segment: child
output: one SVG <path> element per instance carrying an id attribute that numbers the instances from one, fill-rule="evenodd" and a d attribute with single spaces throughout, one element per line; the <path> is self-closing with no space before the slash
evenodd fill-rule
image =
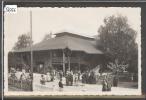
<path id="1" fill-rule="evenodd" d="M 40 83 L 43 85 L 45 85 L 45 79 L 44 75 L 41 75 Z"/>

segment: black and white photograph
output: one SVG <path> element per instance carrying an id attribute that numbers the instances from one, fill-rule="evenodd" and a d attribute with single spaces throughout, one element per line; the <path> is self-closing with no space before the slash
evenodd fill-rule
<path id="1" fill-rule="evenodd" d="M 141 95 L 141 8 L 137 7 L 41 7 L 18 7 L 14 14 L 6 11 L 5 9 L 4 18 L 4 95 L 8 96 L 11 95 Z"/>

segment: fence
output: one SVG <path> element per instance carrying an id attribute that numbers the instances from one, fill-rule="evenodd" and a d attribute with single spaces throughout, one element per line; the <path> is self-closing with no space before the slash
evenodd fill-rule
<path id="1" fill-rule="evenodd" d="M 137 82 L 138 80 L 138 75 L 136 74 L 132 75 L 131 73 L 127 73 L 125 74 L 120 74 L 119 77 L 119 81 L 122 82 Z"/>
<path id="2" fill-rule="evenodd" d="M 137 82 L 138 80 L 138 75 L 136 74 L 132 75 L 131 73 L 127 73 L 125 74 L 119 74 L 118 77 L 118 81 L 121 82 Z M 101 75 L 97 75 L 96 78 L 96 83 L 101 84 L 103 80 L 104 76 L 104 75 L 99 76 Z M 114 75 L 110 75 L 109 79 L 112 83 Z"/>
<path id="3" fill-rule="evenodd" d="M 8 79 L 8 84 L 10 87 L 14 87 L 19 89 L 23 91 L 31 91 L 32 89 L 32 81 L 30 80 L 20 80 L 10 77 Z"/>

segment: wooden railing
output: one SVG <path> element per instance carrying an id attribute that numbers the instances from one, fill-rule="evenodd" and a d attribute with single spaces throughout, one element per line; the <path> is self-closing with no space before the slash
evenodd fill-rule
<path id="1" fill-rule="evenodd" d="M 61 57 L 53 57 L 52 60 L 53 63 L 63 63 L 63 58 Z"/>
<path id="2" fill-rule="evenodd" d="M 10 87 L 14 87 L 20 90 L 25 91 L 31 91 L 32 87 L 32 82 L 29 80 L 21 80 L 10 77 L 8 79 L 8 84 Z"/>
<path id="3" fill-rule="evenodd" d="M 77 57 L 71 57 L 70 60 L 71 63 L 78 63 L 79 62 L 79 58 Z"/>
<path id="4" fill-rule="evenodd" d="M 53 63 L 63 63 L 63 57 L 53 57 L 52 60 Z M 70 63 L 78 63 L 79 62 L 79 58 L 77 57 L 70 57 Z M 69 62 L 68 61 L 68 58 L 66 56 L 65 58 L 65 63 Z"/>

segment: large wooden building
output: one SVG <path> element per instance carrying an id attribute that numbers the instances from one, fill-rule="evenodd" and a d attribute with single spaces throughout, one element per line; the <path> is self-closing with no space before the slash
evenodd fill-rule
<path id="1" fill-rule="evenodd" d="M 78 70 L 83 71 L 89 69 L 91 69 L 104 62 L 104 56 L 103 52 L 97 49 L 96 42 L 94 38 L 91 38 L 70 33 L 66 32 L 61 32 L 63 33 L 57 33 L 55 37 L 47 40 L 46 41 L 42 41 L 39 43 L 35 44 L 31 47 L 29 47 L 17 50 L 18 51 L 9 52 L 8 59 L 8 64 L 9 68 L 12 67 L 14 67 L 20 69 L 23 67 L 27 68 L 25 69 L 30 69 L 31 63 L 31 50 L 32 48 L 33 56 L 33 72 L 44 73 L 46 73 L 50 68 L 54 68 L 56 70 L 61 70 L 64 72 L 66 72 L 66 70 Z"/>

